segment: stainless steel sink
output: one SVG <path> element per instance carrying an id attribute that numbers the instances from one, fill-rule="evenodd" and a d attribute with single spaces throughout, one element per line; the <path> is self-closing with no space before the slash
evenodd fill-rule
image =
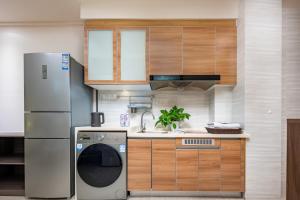
<path id="1" fill-rule="evenodd" d="M 151 130 L 146 130 L 142 132 L 140 131 L 136 132 L 138 133 L 149 134 L 153 134 L 158 133 L 156 134 L 164 133 L 168 133 L 168 131 L 162 131 L 156 130 L 158 131 L 154 130 L 153 131 Z"/>
<path id="2" fill-rule="evenodd" d="M 186 130 L 186 131 L 184 130 L 176 132 L 171 132 L 159 130 L 146 130 L 142 132 L 141 131 L 137 131 L 136 133 L 149 134 L 168 134 L 166 133 L 175 134 L 205 134 L 208 133 L 203 131 L 197 130 Z"/>

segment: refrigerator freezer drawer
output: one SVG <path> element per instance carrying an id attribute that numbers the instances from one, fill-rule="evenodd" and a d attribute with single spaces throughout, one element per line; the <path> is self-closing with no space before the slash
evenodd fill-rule
<path id="1" fill-rule="evenodd" d="M 25 196 L 33 198 L 66 198 L 70 197 L 70 140 L 68 139 L 25 139 Z"/>
<path id="2" fill-rule="evenodd" d="M 57 113 L 53 112 L 49 113 L 45 112 L 39 112 L 41 113 L 35 112 L 37 113 L 25 113 L 25 138 L 70 138 L 71 117 L 70 113 Z"/>

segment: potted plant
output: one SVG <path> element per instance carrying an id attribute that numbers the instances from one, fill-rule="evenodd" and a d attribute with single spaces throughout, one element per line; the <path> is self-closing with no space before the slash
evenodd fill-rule
<path id="1" fill-rule="evenodd" d="M 160 111 L 161 113 L 158 120 L 155 125 L 156 126 L 160 125 L 164 127 L 170 129 L 168 130 L 174 131 L 179 128 L 180 128 L 180 123 L 186 119 L 189 119 L 191 115 L 187 113 L 184 112 L 184 108 L 178 108 L 177 106 L 173 106 L 169 111 L 165 109 Z"/>

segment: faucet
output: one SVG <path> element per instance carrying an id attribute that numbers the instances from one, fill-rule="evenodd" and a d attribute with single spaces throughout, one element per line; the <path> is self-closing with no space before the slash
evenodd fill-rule
<path id="1" fill-rule="evenodd" d="M 146 129 L 144 121 L 144 115 L 147 113 L 151 113 L 154 121 L 155 117 L 151 111 L 144 111 L 141 116 L 140 127 L 140 128 L 139 132 L 142 133 L 146 130 Z"/>

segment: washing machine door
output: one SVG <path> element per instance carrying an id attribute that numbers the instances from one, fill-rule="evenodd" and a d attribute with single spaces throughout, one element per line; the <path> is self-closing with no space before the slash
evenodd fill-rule
<path id="1" fill-rule="evenodd" d="M 116 181 L 120 175 L 122 170 L 122 161 L 120 156 L 117 150 L 111 146 L 104 144 L 94 144 L 89 146 L 82 151 L 79 156 L 77 162 L 77 170 L 79 175 L 83 181 L 89 185 L 96 187 L 105 187 L 110 185 Z"/>

